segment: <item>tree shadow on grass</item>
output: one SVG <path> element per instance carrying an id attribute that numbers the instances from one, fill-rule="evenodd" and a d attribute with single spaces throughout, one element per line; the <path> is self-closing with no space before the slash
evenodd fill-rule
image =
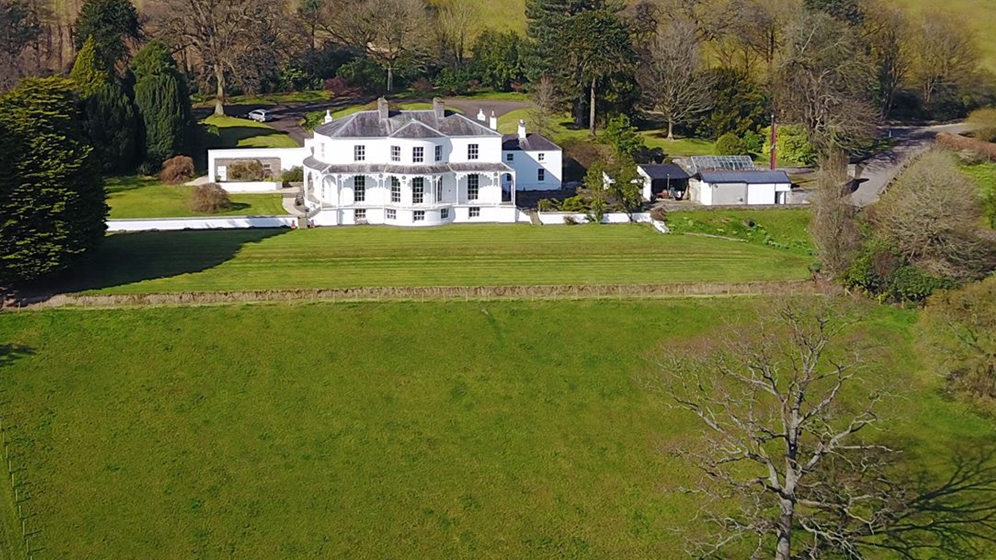
<path id="1" fill-rule="evenodd" d="M 286 134 L 275 129 L 260 127 L 247 127 L 235 126 L 233 127 L 224 127 L 219 129 L 219 134 L 221 141 L 221 145 L 217 148 L 233 148 L 238 146 L 242 141 L 250 139 L 276 135 L 281 136 Z"/>
<path id="2" fill-rule="evenodd" d="M 267 228 L 263 229 L 202 230 L 124 233 L 108 236 L 101 247 L 87 260 L 60 274 L 18 287 L 17 296 L 23 300 L 35 300 L 56 294 L 105 289 L 150 280 L 166 278 L 208 270 L 230 260 L 247 244 L 259 243 L 287 232 L 286 228 Z"/>
<path id="3" fill-rule="evenodd" d="M 18 360 L 24 357 L 29 356 L 34 354 L 34 350 L 26 346 L 7 344 L 0 344 L 0 371 L 11 365 Z"/>

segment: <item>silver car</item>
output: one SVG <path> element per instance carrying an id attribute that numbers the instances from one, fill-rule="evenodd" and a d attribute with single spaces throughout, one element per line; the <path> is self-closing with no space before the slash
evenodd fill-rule
<path id="1" fill-rule="evenodd" d="M 260 122 L 267 122 L 273 120 L 273 117 L 271 111 L 263 109 L 257 109 L 248 113 L 248 118 L 255 121 Z"/>

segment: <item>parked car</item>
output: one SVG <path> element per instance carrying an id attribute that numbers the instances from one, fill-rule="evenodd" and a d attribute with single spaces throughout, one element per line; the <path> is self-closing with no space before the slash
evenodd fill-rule
<path id="1" fill-rule="evenodd" d="M 263 109 L 257 109 L 248 113 L 248 118 L 255 121 L 262 122 L 267 122 L 273 120 L 273 116 L 271 111 Z"/>

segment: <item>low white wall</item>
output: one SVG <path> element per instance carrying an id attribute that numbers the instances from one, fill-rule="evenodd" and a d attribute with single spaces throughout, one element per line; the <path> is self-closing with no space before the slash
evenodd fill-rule
<path id="1" fill-rule="evenodd" d="M 217 184 L 228 192 L 235 193 L 248 193 L 273 192 L 281 189 L 283 183 L 272 181 L 260 181 L 256 182 L 222 182 Z"/>
<path id="2" fill-rule="evenodd" d="M 565 212 L 539 212 L 538 215 L 542 224 L 547 225 L 563 225 L 565 217 L 571 216 L 579 223 L 586 223 L 587 219 L 585 214 Z M 601 223 L 607 224 L 631 223 L 630 217 L 625 213 L 617 213 L 606 213 L 603 217 Z M 634 213 L 632 221 L 640 223 L 652 221 L 649 213 Z"/>
<path id="3" fill-rule="evenodd" d="M 113 232 L 200 229 L 234 229 L 291 227 L 296 225 L 296 218 L 292 216 L 230 216 L 228 217 L 152 218 L 146 219 L 123 219 L 107 220 L 108 231 Z"/>

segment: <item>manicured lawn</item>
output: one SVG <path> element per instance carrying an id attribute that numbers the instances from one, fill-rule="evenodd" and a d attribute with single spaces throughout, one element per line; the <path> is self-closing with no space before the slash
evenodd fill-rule
<path id="1" fill-rule="evenodd" d="M 189 231 L 111 235 L 92 260 L 72 273 L 65 289 L 98 290 L 108 293 L 145 293 L 191 291 L 294 289 L 374 286 L 485 286 L 597 284 L 651 284 L 685 282 L 725 282 L 806 279 L 811 258 L 801 254 L 729 240 L 687 236 L 663 236 L 646 225 L 589 226 L 463 225 L 419 230 L 371 226 L 299 230 Z"/>
<path id="2" fill-rule="evenodd" d="M 202 123 L 217 126 L 220 138 L 219 145 L 208 146 L 212 148 L 257 147 L 265 148 L 270 147 L 298 147 L 297 143 L 288 135 L 275 129 L 268 125 L 251 120 L 226 116 L 222 117 L 212 116 L 201 121 Z"/>
<path id="3" fill-rule="evenodd" d="M 657 130 L 655 131 L 646 131 L 642 133 L 644 137 L 646 145 L 650 148 L 659 148 L 668 156 L 681 156 L 714 155 L 716 154 L 714 141 L 700 138 L 688 138 L 678 137 L 674 140 L 668 140 L 666 136 L 666 130 Z"/>
<path id="4" fill-rule="evenodd" d="M 106 179 L 110 219 L 168 217 L 202 216 L 211 215 L 190 210 L 189 200 L 194 187 L 183 185 L 162 185 L 155 177 L 127 176 Z M 230 209 L 215 215 L 241 216 L 246 215 L 283 215 L 287 213 L 282 204 L 281 194 L 234 194 L 230 196 L 233 204 Z"/>
<path id="5" fill-rule="evenodd" d="M 418 558 L 653 559 L 683 557 L 683 543 L 671 529 L 697 525 L 698 497 L 678 491 L 700 476 L 691 466 L 661 449 L 696 438 L 699 424 L 667 405 L 666 395 L 654 389 L 660 349 L 672 340 L 706 332 L 724 318 L 735 318 L 763 300 L 716 300 L 327 305 L 279 305 L 38 312 L 0 315 L 0 340 L 19 348 L 0 377 L 8 438 L 29 498 L 24 504 L 35 544 L 47 558 Z M 907 393 L 898 406 L 883 407 L 885 431 L 868 434 L 901 446 L 909 464 L 945 465 L 955 444 L 990 445 L 996 435 L 991 423 L 937 394 L 937 378 L 919 371 L 912 342 L 914 313 L 877 307 L 869 337 L 894 348 L 897 358 L 888 378 Z"/>
<path id="6" fill-rule="evenodd" d="M 666 222 L 673 233 L 688 233 L 703 234 L 742 239 L 752 243 L 810 254 L 814 251 L 811 240 L 807 230 L 811 215 L 808 209 L 761 210 L 694 210 L 669 212 Z"/>
<path id="7" fill-rule="evenodd" d="M 323 90 L 307 90 L 309 91 L 275 93 L 254 95 L 228 96 L 227 103 L 233 105 L 269 105 L 285 103 L 325 101 L 333 98 L 331 92 Z M 204 107 L 214 107 L 214 96 L 196 96 L 194 105 Z"/>

